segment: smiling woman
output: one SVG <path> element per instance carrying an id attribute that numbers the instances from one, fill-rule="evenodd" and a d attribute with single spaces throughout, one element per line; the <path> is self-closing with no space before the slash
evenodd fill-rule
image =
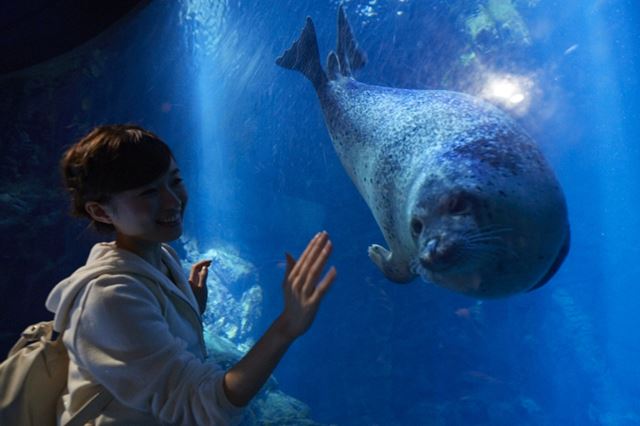
<path id="1" fill-rule="evenodd" d="M 321 301 L 337 274 L 333 268 L 320 280 L 322 271 L 331 253 L 331 243 L 326 232 L 316 234 L 298 261 L 289 255 L 283 285 L 285 304 L 283 311 L 249 352 L 228 370 L 208 360 L 203 334 L 202 317 L 207 301 L 206 280 L 211 260 L 202 260 L 193 265 L 189 279 L 183 276 L 180 260 L 168 243 L 180 237 L 187 195 L 177 164 L 167 145 L 153 133 L 134 125 L 109 125 L 96 128 L 66 151 L 61 163 L 65 184 L 71 195 L 74 214 L 91 219 L 94 226 L 102 232 L 115 232 L 115 241 L 94 245 L 86 264 L 51 290 L 45 306 L 54 314 L 54 329 L 63 334 L 63 342 L 69 353 L 69 373 L 66 393 L 62 398 L 63 408 L 57 423 L 64 424 L 92 400 L 109 400 L 95 423 L 120 425 L 143 424 L 231 424 L 240 421 L 242 408 L 254 397 L 271 374 L 291 343 L 311 326 Z"/>

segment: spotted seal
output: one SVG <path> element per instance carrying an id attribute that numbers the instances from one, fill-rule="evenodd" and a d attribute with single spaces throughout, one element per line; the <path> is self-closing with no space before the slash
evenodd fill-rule
<path id="1" fill-rule="evenodd" d="M 342 7 L 338 11 L 338 49 L 329 53 L 326 73 L 321 64 L 314 25 L 309 17 L 299 39 L 275 62 L 280 66 L 301 72 L 312 82 L 319 98 L 333 144 L 345 169 L 371 210 L 390 249 L 374 244 L 369 247 L 369 256 L 389 280 L 405 284 L 420 275 L 425 281 L 477 298 L 497 298 L 541 287 L 555 274 L 569 251 L 570 235 L 565 198 L 555 175 L 535 143 L 514 120 L 494 106 L 467 94 L 441 90 L 411 90 L 369 85 L 357 82 L 351 73 L 365 64 L 366 56 L 358 47 Z"/>

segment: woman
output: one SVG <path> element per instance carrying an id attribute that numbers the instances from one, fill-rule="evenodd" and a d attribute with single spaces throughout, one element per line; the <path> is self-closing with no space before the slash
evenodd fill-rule
<path id="1" fill-rule="evenodd" d="M 285 308 L 251 350 L 234 366 L 226 371 L 205 359 L 206 355 L 202 333 L 201 316 L 206 303 L 206 280 L 209 261 L 198 262 L 192 269 L 189 281 L 183 276 L 177 255 L 166 243 L 180 237 L 187 195 L 178 167 L 167 145 L 152 133 L 134 125 L 111 125 L 96 128 L 65 152 L 61 164 L 65 183 L 71 195 L 74 214 L 89 218 L 97 230 L 116 233 L 114 242 L 95 244 L 86 264 L 56 286 L 47 298 L 47 308 L 55 313 L 54 328 L 61 333 L 70 356 L 68 391 L 63 397 L 59 421 L 64 423 L 97 394 L 108 392 L 112 397 L 95 420 L 96 425 L 149 425 L 154 424 L 221 425 L 237 423 L 241 420 L 242 409 L 262 387 L 291 343 L 308 329 L 313 321 L 320 302 L 336 277 L 333 266 L 321 279 L 321 273 L 331 252 L 332 245 L 326 232 L 316 234 L 297 261 L 287 254 L 287 266 L 283 283 Z"/>

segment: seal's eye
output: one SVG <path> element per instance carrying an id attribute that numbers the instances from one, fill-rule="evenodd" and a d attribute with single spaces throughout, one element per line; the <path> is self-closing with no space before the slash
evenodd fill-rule
<path id="1" fill-rule="evenodd" d="M 452 215 L 461 215 L 468 214 L 471 210 L 471 203 L 470 199 L 463 194 L 458 194 L 448 199 L 447 205 L 447 211 Z"/>
<path id="2" fill-rule="evenodd" d="M 411 229 L 414 236 L 418 235 L 422 232 L 423 226 L 422 222 L 419 219 L 415 218 L 411 220 Z"/>

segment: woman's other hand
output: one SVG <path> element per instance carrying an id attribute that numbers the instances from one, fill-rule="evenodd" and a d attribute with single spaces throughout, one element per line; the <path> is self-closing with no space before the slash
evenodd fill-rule
<path id="1" fill-rule="evenodd" d="M 200 313 L 203 314 L 206 308 L 208 293 L 206 282 L 208 274 L 208 269 L 212 262 L 211 260 L 202 260 L 192 266 L 189 278 L 189 283 L 198 303 L 200 309 Z"/>

